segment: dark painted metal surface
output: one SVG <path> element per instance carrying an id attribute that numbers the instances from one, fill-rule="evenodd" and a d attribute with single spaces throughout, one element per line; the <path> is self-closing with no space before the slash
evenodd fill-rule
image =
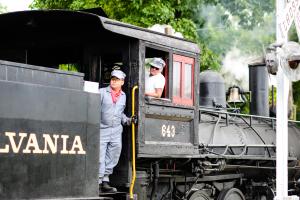
<path id="1" fill-rule="evenodd" d="M 200 106 L 213 107 L 221 107 L 226 108 L 225 85 L 224 79 L 223 79 L 221 75 L 217 73 L 210 70 L 206 70 L 208 71 L 201 72 L 199 76 L 200 88 L 200 92 L 199 104 Z"/>
<path id="2" fill-rule="evenodd" d="M 140 143 L 139 154 L 149 154 L 143 156 L 150 157 L 173 157 L 186 155 L 195 153 L 194 142 L 194 116 L 195 114 L 193 109 L 182 108 L 168 107 L 152 104 L 150 104 L 145 107 L 145 118 L 143 124 L 144 130 L 143 128 L 142 134 L 139 139 Z"/>
<path id="3" fill-rule="evenodd" d="M 272 125 L 274 118 L 254 116 L 239 114 L 228 113 L 223 111 L 209 111 L 209 109 L 204 109 L 201 112 L 201 120 L 199 124 L 199 135 L 200 151 L 204 159 L 205 158 L 221 158 L 226 159 L 226 166 L 224 171 L 232 171 L 237 169 L 244 174 L 245 177 L 249 178 L 263 179 L 262 177 L 270 177 L 274 176 L 276 165 L 276 132 Z M 291 121 L 289 124 L 289 176 L 291 179 L 300 176 L 296 173 L 297 169 L 296 163 L 299 157 L 299 146 L 297 141 L 299 141 L 300 135 L 298 128 Z M 229 119 L 229 123 L 226 122 L 226 114 Z M 243 160 L 243 163 L 242 163 L 237 160 Z"/>
<path id="4" fill-rule="evenodd" d="M 78 90 L 82 90 L 84 81 L 83 82 L 83 78 L 84 74 L 76 72 L 65 71 L 54 69 L 24 64 L 0 60 L 0 80 L 17 82 L 21 82 L 56 87 L 74 89 Z"/>
<path id="5" fill-rule="evenodd" d="M 141 194 L 138 196 L 138 200 L 147 200 L 147 185 L 149 185 L 149 178 L 148 174 L 144 171 L 137 171 L 136 178 L 136 183 L 134 189 L 134 193 L 137 194 Z"/>
<path id="6" fill-rule="evenodd" d="M 206 133 L 204 135 L 199 130 L 199 143 L 203 144 L 203 147 L 207 147 L 207 152 L 212 151 L 218 155 L 226 157 L 227 156 L 235 157 L 239 159 L 246 159 L 247 157 L 255 159 L 266 159 L 275 158 L 275 142 L 276 137 L 275 130 L 271 128 L 271 120 L 266 118 L 267 119 L 258 118 L 257 116 L 250 121 L 250 117 L 238 114 L 232 115 L 229 113 L 222 111 L 209 111 L 211 112 L 201 112 L 201 120 L 199 124 L 199 129 Z M 230 119 L 228 124 L 226 121 L 226 115 Z M 204 110 L 208 111 L 208 109 Z"/>
<path id="7" fill-rule="evenodd" d="M 0 15 L 0 21 L 2 29 L 2 34 L 9 36 L 13 31 L 11 28 L 17 28 L 18 31 L 24 33 L 30 32 L 34 30 L 51 30 L 52 23 L 56 24 L 53 28 L 61 27 L 65 30 L 67 30 L 67 25 L 71 30 L 74 24 L 77 31 L 87 30 L 92 31 L 87 28 L 88 27 L 95 32 L 99 32 L 105 29 L 114 33 L 142 40 L 148 41 L 152 43 L 159 43 L 166 46 L 172 46 L 178 49 L 199 54 L 200 51 L 197 44 L 187 40 L 152 31 L 148 29 L 138 27 L 113 20 L 93 14 L 88 12 L 80 11 L 56 10 L 49 10 L 45 11 L 39 10 L 31 10 L 33 11 L 17 12 L 5 14 Z M 14 22 L 15 26 L 13 27 L 11 25 L 12 21 Z M 49 27 L 43 25 L 45 24 L 51 25 Z M 75 25 L 74 20 L 76 21 L 76 25 Z M 81 26 L 81 29 L 78 28 Z"/>
<path id="8" fill-rule="evenodd" d="M 80 88 L 83 80 L 81 75 L 50 70 L 41 67 L 27 66 L 11 63 L 5 63 L 1 62 L 0 69 L 1 78 L 0 85 L 1 96 L 0 101 L 0 155 L 0 199 L 9 199 L 55 198 L 78 197 L 98 197 L 97 177 L 98 169 L 98 164 L 99 134 L 99 99 L 98 95 L 83 92 Z M 40 76 L 47 77 L 47 81 L 40 80 Z M 57 148 L 50 149 L 51 144 L 55 146 L 57 140 Z M 65 84 L 65 77 L 71 85 Z M 28 73 L 21 73 L 25 68 Z M 50 85 L 55 80 L 57 85 Z M 74 90 L 74 86 L 78 87 Z"/>
<path id="9" fill-rule="evenodd" d="M 117 33 L 124 35 L 153 43 L 156 43 L 167 46 L 171 46 L 178 49 L 190 52 L 191 53 L 192 52 L 196 54 L 200 53 L 200 50 L 198 46 L 194 43 L 190 41 L 172 36 L 169 36 L 165 34 L 138 27 L 120 22 L 105 18 L 101 17 L 100 17 L 104 27 L 108 30 Z"/>
<path id="10" fill-rule="evenodd" d="M 249 89 L 251 92 L 250 112 L 252 115 L 269 116 L 269 107 L 268 96 L 269 92 L 268 83 L 269 79 L 268 78 L 268 72 L 266 66 L 262 63 L 256 63 L 254 64 L 250 64 L 249 67 Z"/>

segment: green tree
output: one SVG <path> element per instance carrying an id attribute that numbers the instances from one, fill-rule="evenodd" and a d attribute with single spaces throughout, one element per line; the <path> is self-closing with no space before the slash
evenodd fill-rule
<path id="1" fill-rule="evenodd" d="M 298 82 L 293 82 L 293 93 L 294 103 L 296 106 L 296 113 L 297 111 L 296 118 L 298 120 L 300 120 L 300 81 L 296 81 Z"/>
<path id="2" fill-rule="evenodd" d="M 111 1 L 101 0 L 97 1 L 93 0 L 59 0 L 55 1 L 51 0 L 34 0 L 34 1 L 31 7 L 34 8 L 61 9 L 74 9 L 72 10 L 96 7 L 102 7 L 109 17 L 120 21 L 133 24 L 142 27 L 148 27 L 158 23 L 159 24 L 169 24 L 173 26 L 176 30 L 184 34 L 186 38 L 197 42 L 198 37 L 195 29 L 196 27 L 194 22 L 189 17 L 191 11 L 191 4 L 196 4 L 202 0 L 178 0 L 174 1 L 170 0 L 154 0 L 150 1 L 134 0 L 109 0 Z"/>
<path id="3" fill-rule="evenodd" d="M 1 3 L 0 6 L 0 14 L 3 13 L 7 12 L 7 7 L 2 5 Z"/>
<path id="4" fill-rule="evenodd" d="M 240 19 L 239 20 L 238 24 L 242 27 L 248 29 L 252 29 L 257 26 L 262 22 L 264 21 L 264 17 L 266 13 L 270 13 L 274 12 L 275 8 L 275 1 L 273 0 L 234 0 L 236 1 L 230 0 L 215 0 L 214 3 L 215 5 L 220 4 L 224 9 L 228 11 L 229 12 L 224 13 L 223 19 L 229 19 L 230 16 L 236 16 Z"/>
<path id="5" fill-rule="evenodd" d="M 274 12 L 269 13 L 265 13 L 262 19 L 259 24 L 251 29 L 245 28 L 239 25 L 240 20 L 238 16 L 229 18 L 224 17 L 228 11 L 220 5 L 214 6 L 208 6 L 204 5 L 201 12 L 206 23 L 203 27 L 198 29 L 199 37 L 205 40 L 205 41 L 209 41 L 207 45 L 214 52 L 219 55 L 223 57 L 229 51 L 234 47 L 239 49 L 243 54 L 250 55 L 263 55 L 265 50 L 267 46 L 275 41 L 275 16 Z"/>

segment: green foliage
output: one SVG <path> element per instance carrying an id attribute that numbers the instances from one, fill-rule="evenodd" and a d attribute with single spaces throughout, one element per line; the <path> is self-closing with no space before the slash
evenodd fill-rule
<path id="1" fill-rule="evenodd" d="M 174 20 L 174 10 L 169 3 L 165 4 L 157 4 L 159 3 L 153 4 L 148 4 L 146 3 L 145 5 L 140 8 L 139 7 L 141 6 L 137 5 L 132 8 L 136 7 L 131 14 L 127 15 L 126 14 L 122 16 L 119 12 L 119 16 L 121 16 L 122 17 L 118 20 L 125 22 L 137 25 L 143 27 L 148 27 L 154 24 L 166 24 L 169 22 Z"/>
<path id="2" fill-rule="evenodd" d="M 60 64 L 59 67 L 60 70 L 69 71 L 79 72 L 78 71 L 79 66 L 75 64 Z"/>
<path id="3" fill-rule="evenodd" d="M 266 47 L 271 43 L 275 42 L 275 17 L 274 13 L 265 14 L 259 26 L 257 26 L 250 30 L 243 28 L 238 25 L 239 19 L 233 17 L 230 22 L 228 19 L 224 19 L 224 15 L 227 11 L 223 7 L 219 5 L 220 6 L 204 6 L 202 13 L 206 23 L 203 27 L 198 29 L 198 33 L 203 40 L 208 41 L 208 46 L 212 51 L 218 55 L 223 56 L 234 47 L 239 49 L 244 55 L 258 55 L 262 56 Z M 204 10 L 208 12 L 204 13 Z"/>
<path id="4" fill-rule="evenodd" d="M 238 24 L 244 28 L 248 29 L 252 29 L 256 26 L 260 24 L 263 20 L 265 14 L 273 12 L 275 9 L 275 1 L 273 0 L 250 0 L 252 1 L 246 0 L 217 0 L 214 2 L 223 6 L 228 12 L 223 15 L 230 15 L 239 17 L 239 21 Z"/>
<path id="5" fill-rule="evenodd" d="M 217 71 L 220 69 L 220 64 L 221 60 L 219 56 L 211 51 L 204 43 L 200 43 L 199 45 L 201 49 L 202 53 L 201 56 L 200 71 L 203 71 L 207 69 L 211 69 Z"/>
<path id="6" fill-rule="evenodd" d="M 66 8 L 70 8 L 71 3 L 72 5 L 73 0 L 34 0 L 32 4 L 29 6 L 32 8 L 49 9 L 57 9 Z"/>
<path id="7" fill-rule="evenodd" d="M 277 89 L 274 85 L 273 90 L 274 91 L 273 98 L 274 98 L 273 101 L 275 107 L 276 105 L 276 101 L 277 93 Z M 272 104 L 272 88 L 269 88 L 269 95 L 268 100 L 270 107 Z"/>
<path id="8" fill-rule="evenodd" d="M 195 42 L 199 41 L 198 36 L 196 29 L 196 25 L 190 20 L 186 18 L 180 18 L 182 19 L 177 19 L 173 21 L 170 23 L 173 28 L 178 32 L 181 32 L 185 37 L 185 38 Z"/>
<path id="9" fill-rule="evenodd" d="M 0 4 L 0 14 L 3 13 L 7 12 L 7 7 Z"/>
<path id="10" fill-rule="evenodd" d="M 293 82 L 293 93 L 294 103 L 296 106 L 296 113 L 297 111 L 296 119 L 299 120 L 300 120 L 300 81 L 296 81 L 298 82 Z"/>
<path id="11" fill-rule="evenodd" d="M 250 96 L 251 95 L 247 94 L 243 96 L 245 97 L 245 102 L 241 103 L 237 103 L 238 105 L 237 107 L 241 106 L 240 107 L 240 113 L 245 114 L 250 114 Z"/>

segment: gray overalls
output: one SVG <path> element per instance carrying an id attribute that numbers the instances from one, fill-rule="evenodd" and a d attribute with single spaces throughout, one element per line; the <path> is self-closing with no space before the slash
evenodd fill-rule
<path id="1" fill-rule="evenodd" d="M 123 129 L 122 124 L 128 124 L 129 120 L 124 113 L 126 102 L 126 94 L 122 91 L 116 103 L 113 103 L 111 93 L 111 89 L 109 85 L 108 87 L 100 89 L 100 102 L 101 106 L 100 108 L 101 112 L 100 133 L 100 152 L 99 165 L 100 163 L 99 172 L 99 183 L 102 183 L 102 181 L 109 181 L 109 175 L 113 173 L 113 169 L 117 164 L 120 156 L 122 145 L 122 133 Z"/>

